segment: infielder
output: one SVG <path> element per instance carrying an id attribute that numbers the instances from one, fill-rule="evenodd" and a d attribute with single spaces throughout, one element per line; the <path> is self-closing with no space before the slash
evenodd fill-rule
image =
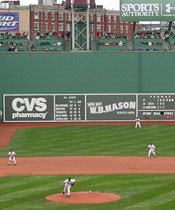
<path id="1" fill-rule="evenodd" d="M 76 179 L 69 178 L 64 181 L 64 186 L 63 195 L 67 190 L 67 197 L 70 197 L 70 189 L 73 184 L 74 186 L 75 180 Z"/>
<path id="2" fill-rule="evenodd" d="M 11 161 L 12 159 L 13 161 L 16 166 L 16 162 L 15 155 L 16 155 L 14 151 L 12 149 L 10 152 L 9 150 L 8 157 L 8 165 L 10 165 Z"/>
<path id="3" fill-rule="evenodd" d="M 154 156 L 155 157 L 156 157 L 155 148 L 156 148 L 151 142 L 148 146 L 147 144 L 148 154 L 147 156 L 150 157 L 151 156 L 151 152 Z"/>
<path id="4" fill-rule="evenodd" d="M 135 128 L 139 127 L 140 129 L 141 127 L 140 118 L 139 120 L 138 116 L 135 120 Z"/>

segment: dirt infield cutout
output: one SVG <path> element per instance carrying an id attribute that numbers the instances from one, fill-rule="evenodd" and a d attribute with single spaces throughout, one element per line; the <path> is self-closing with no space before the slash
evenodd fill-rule
<path id="1" fill-rule="evenodd" d="M 86 192 L 71 192 L 71 196 L 69 197 L 67 197 L 65 193 L 64 196 L 62 193 L 50 195 L 46 197 L 46 200 L 58 203 L 62 203 L 79 204 L 86 204 L 103 203 L 116 201 L 120 199 L 120 196 L 115 194 L 109 193 L 94 192 L 88 191 L 84 191 Z"/>

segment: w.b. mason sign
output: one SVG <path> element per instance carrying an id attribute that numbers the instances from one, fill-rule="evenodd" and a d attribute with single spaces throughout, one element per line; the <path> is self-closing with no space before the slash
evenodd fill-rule
<path id="1" fill-rule="evenodd" d="M 174 21 L 175 19 L 175 1 L 173 0 L 157 0 L 159 1 L 153 0 L 120 0 L 120 20 L 123 21 Z"/>

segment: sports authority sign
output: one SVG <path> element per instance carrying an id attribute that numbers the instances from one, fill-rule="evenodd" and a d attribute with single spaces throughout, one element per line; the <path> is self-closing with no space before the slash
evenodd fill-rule
<path id="1" fill-rule="evenodd" d="M 19 31 L 19 15 L 18 13 L 10 12 L 0 12 L 0 32 L 6 32 L 15 31 L 15 32 Z"/>
<path id="2" fill-rule="evenodd" d="M 175 19 L 175 1 L 173 0 L 127 0 L 121 0 L 120 3 L 120 20 L 123 21 L 174 21 Z"/>

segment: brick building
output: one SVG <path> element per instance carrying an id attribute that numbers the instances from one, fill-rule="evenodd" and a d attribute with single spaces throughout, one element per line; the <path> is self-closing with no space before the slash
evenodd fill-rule
<path id="1" fill-rule="evenodd" d="M 48 5 L 41 4 L 41 0 L 39 5 L 30 5 L 30 30 L 31 34 L 30 35 L 31 39 L 34 39 L 35 34 L 38 32 L 42 33 L 49 32 L 58 32 L 58 34 L 62 34 L 63 31 L 71 31 L 71 26 L 70 22 L 72 17 L 71 16 L 71 10 L 67 10 L 66 11 L 64 1 L 62 4 L 58 4 Z M 92 21 L 91 29 L 92 33 L 91 35 L 92 39 L 92 40 L 96 40 L 97 31 L 98 32 L 102 32 L 125 35 L 130 39 L 132 38 L 132 23 L 128 22 L 120 22 L 119 17 L 119 11 L 113 10 L 107 10 L 102 7 L 104 6 L 98 6 L 98 5 L 94 7 L 96 8 L 91 9 L 90 12 L 90 21 Z M 76 12 L 76 16 L 82 15 L 81 14 L 81 12 Z"/>
<path id="2" fill-rule="evenodd" d="M 70 22 L 72 17 L 71 10 L 65 9 L 65 3 L 60 4 L 56 4 L 56 0 L 50 0 L 51 4 L 44 4 L 45 0 L 39 0 L 39 5 L 32 5 L 25 7 L 20 5 L 19 1 L 17 1 L 19 5 L 11 4 L 10 8 L 6 9 L 0 9 L 0 12 L 15 12 L 19 13 L 19 32 L 25 31 L 30 35 L 30 39 L 34 41 L 35 34 L 38 32 L 42 33 L 49 32 L 57 32 L 62 35 L 63 31 L 71 31 L 71 26 Z M 130 39 L 132 38 L 132 23 L 128 22 L 120 22 L 119 17 L 119 11 L 113 10 L 107 10 L 101 5 L 95 5 L 90 11 L 90 21 L 92 22 L 91 29 L 91 36 L 92 40 L 96 40 L 97 32 L 102 32 L 125 35 Z M 76 12 L 75 17 L 81 15 L 81 12 Z"/>

